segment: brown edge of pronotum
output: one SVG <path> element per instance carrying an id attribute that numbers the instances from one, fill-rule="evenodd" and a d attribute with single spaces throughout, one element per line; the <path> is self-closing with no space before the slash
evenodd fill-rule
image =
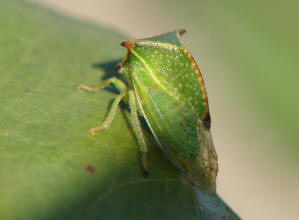
<path id="1" fill-rule="evenodd" d="M 201 72 L 194 58 L 191 54 L 186 48 L 185 51 L 191 60 L 191 62 L 195 64 L 196 71 L 198 72 L 199 77 L 201 85 L 202 91 L 203 89 L 204 96 L 204 100 L 206 103 L 206 110 L 204 114 L 203 123 L 206 128 L 210 129 L 211 127 L 211 119 L 209 109 L 208 97 L 207 94 L 203 77 L 202 76 Z M 186 33 L 186 30 L 184 29 L 180 29 L 176 31 L 179 33 L 180 37 L 185 33 Z"/>
<path id="2" fill-rule="evenodd" d="M 132 41 L 126 41 L 121 43 L 120 45 L 128 49 L 129 51 L 131 47 L 135 42 L 135 40 L 130 40 Z"/>
<path id="3" fill-rule="evenodd" d="M 204 80 L 202 76 L 201 72 L 194 58 L 191 54 L 186 48 L 185 51 L 191 60 L 192 63 L 194 63 L 196 71 L 198 72 L 199 78 L 199 82 L 200 80 L 202 90 L 204 94 L 204 100 L 206 103 L 206 111 L 204 112 L 203 123 L 206 128 L 210 129 L 211 127 L 211 119 L 209 109 L 209 105 L 207 93 L 205 86 Z"/>

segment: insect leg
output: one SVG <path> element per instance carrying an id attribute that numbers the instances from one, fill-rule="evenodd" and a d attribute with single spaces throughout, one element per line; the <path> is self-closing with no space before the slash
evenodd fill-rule
<path id="1" fill-rule="evenodd" d="M 130 120 L 139 144 L 141 155 L 141 162 L 144 172 L 144 176 L 148 175 L 148 171 L 146 161 L 147 148 L 145 140 L 143 134 L 142 129 L 138 115 L 137 108 L 136 98 L 135 94 L 133 90 L 131 90 L 128 92 L 129 96 L 129 103 L 131 111 L 131 115 Z"/>
<path id="2" fill-rule="evenodd" d="M 97 91 L 107 86 L 111 83 L 113 83 L 117 88 L 121 92 L 125 91 L 127 88 L 126 84 L 122 81 L 119 79 L 115 77 L 111 77 L 111 78 L 104 80 L 94 87 L 90 87 L 83 84 L 77 86 L 77 91 L 81 91 L 79 90 L 84 89 L 90 91 Z"/>
<path id="3" fill-rule="evenodd" d="M 98 126 L 90 129 L 89 132 L 93 135 L 95 135 L 95 132 L 98 130 L 106 130 L 110 125 L 114 117 L 117 110 L 117 108 L 120 102 L 127 93 L 126 92 L 122 92 L 117 96 L 113 102 L 111 107 L 105 120 L 102 124 L 101 126 Z"/>
<path id="4" fill-rule="evenodd" d="M 98 126 L 90 129 L 89 132 L 93 135 L 95 135 L 95 132 L 98 130 L 107 129 L 110 125 L 113 119 L 118 107 L 119 103 L 127 93 L 127 87 L 125 83 L 119 79 L 115 77 L 113 77 L 106 80 L 104 80 L 94 87 L 90 87 L 83 84 L 77 86 L 77 91 L 79 91 L 82 89 L 84 89 L 90 91 L 97 91 L 107 86 L 112 83 L 114 84 L 121 93 L 117 96 L 112 105 L 105 120 L 102 124 L 101 126 Z"/>

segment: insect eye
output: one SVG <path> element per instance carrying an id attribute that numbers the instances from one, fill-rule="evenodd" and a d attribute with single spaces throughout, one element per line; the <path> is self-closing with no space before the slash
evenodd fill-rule
<path id="1" fill-rule="evenodd" d="M 116 66 L 116 71 L 121 74 L 122 72 L 123 74 L 123 69 L 121 65 L 121 63 L 118 63 Z"/>

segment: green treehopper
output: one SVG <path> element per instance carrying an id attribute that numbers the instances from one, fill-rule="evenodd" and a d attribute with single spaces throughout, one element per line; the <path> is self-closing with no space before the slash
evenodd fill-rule
<path id="1" fill-rule="evenodd" d="M 113 77 L 103 81 L 94 88 L 83 85 L 78 86 L 77 90 L 84 89 L 91 91 L 96 91 L 112 83 L 119 89 L 120 93 L 114 101 L 105 121 L 101 125 L 90 129 L 91 134 L 94 135 L 96 130 L 105 129 L 109 127 L 121 100 L 128 102 L 130 107 L 130 120 L 139 144 L 141 153 L 141 161 L 145 174 L 147 173 L 146 155 L 147 147 L 140 122 L 139 116 L 143 116 L 146 122 L 159 145 L 169 159 L 183 174 L 188 181 L 200 188 L 204 190 L 216 190 L 216 178 L 218 170 L 217 155 L 212 140 L 210 129 L 211 122 L 210 118 L 207 94 L 201 73 L 195 61 L 187 49 L 182 46 L 181 35 L 186 31 L 182 30 L 177 30 L 153 37 L 137 40 L 131 40 L 120 44 L 128 50 L 126 57 L 121 63 L 117 65 L 118 72 L 124 76 L 126 83 L 117 78 Z"/>

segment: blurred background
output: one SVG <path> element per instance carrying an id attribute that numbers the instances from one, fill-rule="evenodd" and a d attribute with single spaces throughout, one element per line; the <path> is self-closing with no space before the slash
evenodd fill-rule
<path id="1" fill-rule="evenodd" d="M 298 219 L 297 210 L 299 206 L 299 158 L 299 58 L 299 17 L 298 13 L 299 5 L 298 1 L 288 0 L 284 1 L 256 0 L 247 1 L 229 0 L 225 1 L 217 0 L 166 0 L 162 1 L 154 0 L 149 1 L 133 0 L 30 0 L 37 2 L 61 13 L 89 21 L 126 34 L 131 38 L 141 38 L 165 32 L 178 28 L 183 28 L 188 31 L 183 37 L 183 42 L 193 55 L 201 69 L 206 85 L 209 99 L 212 121 L 212 131 L 219 158 L 218 192 L 231 207 L 244 219 L 264 220 L 269 219 Z"/>

